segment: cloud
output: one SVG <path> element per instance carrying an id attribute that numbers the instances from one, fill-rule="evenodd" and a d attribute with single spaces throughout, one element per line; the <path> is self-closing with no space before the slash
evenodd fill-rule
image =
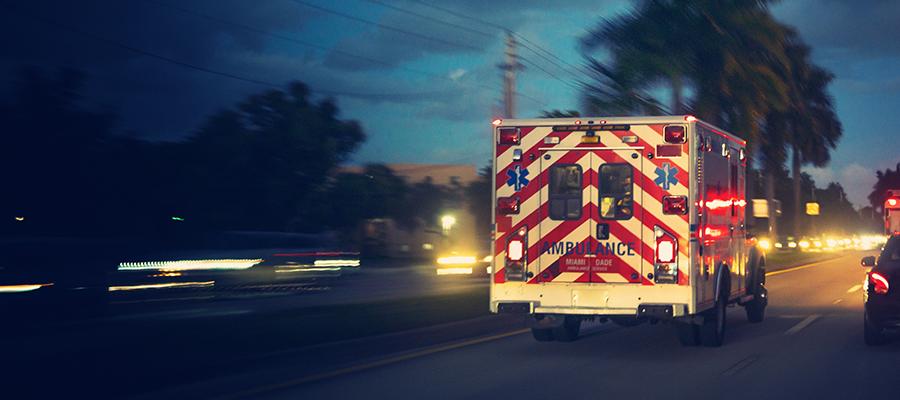
<path id="1" fill-rule="evenodd" d="M 897 18 L 900 13 L 900 2 L 892 0 L 859 0 L 855 1 L 833 0 L 795 0 L 784 2 L 773 8 L 774 13 L 783 20 L 795 25 L 806 39 L 816 47 L 817 51 L 830 52 L 849 52 L 858 56 L 881 57 L 887 54 L 895 54 L 900 48 L 900 41 L 889 39 L 900 36 L 900 26 L 897 22 Z"/>
<path id="2" fill-rule="evenodd" d="M 448 75 L 448 77 L 452 80 L 456 81 L 458 80 L 465 75 L 467 71 L 465 69 L 459 68 L 451 71 Z"/>
<path id="3" fill-rule="evenodd" d="M 817 187 L 823 188 L 832 182 L 839 182 L 847 194 L 849 200 L 858 208 L 868 205 L 868 195 L 871 191 L 876 181 L 875 169 L 856 163 L 851 163 L 844 166 L 836 168 L 831 166 L 820 168 L 804 168 L 803 171 L 809 174 L 816 183 Z"/>
<path id="4" fill-rule="evenodd" d="M 381 69 L 393 67 L 418 60 L 430 55 L 463 55 L 481 54 L 501 44 L 507 28 L 519 32 L 538 22 L 545 22 L 547 11 L 580 10 L 602 9 L 606 4 L 622 2 L 587 0 L 575 0 L 563 2 L 547 2 L 543 0 L 500 0 L 494 1 L 464 0 L 452 2 L 434 2 L 435 7 L 430 7 L 419 2 L 405 1 L 389 1 L 389 7 L 373 7 L 372 11 L 381 12 L 377 22 L 385 26 L 406 30 L 420 36 L 406 34 L 382 27 L 370 27 L 355 35 L 346 37 L 337 43 L 334 48 L 367 57 L 388 60 L 390 64 L 363 62 L 349 58 L 334 50 L 325 62 L 329 67 L 348 70 Z M 336 17 L 343 23 L 359 23 Z M 423 39 L 422 36 L 438 39 L 434 40 Z M 358 12 L 353 15 L 364 15 Z"/>

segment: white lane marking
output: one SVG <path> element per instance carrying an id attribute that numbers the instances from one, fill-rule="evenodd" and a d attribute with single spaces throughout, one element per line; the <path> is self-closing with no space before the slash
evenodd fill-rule
<path id="1" fill-rule="evenodd" d="M 769 272 L 766 273 L 766 276 L 772 276 L 781 274 L 791 272 L 808 268 L 829 262 L 834 260 L 838 258 L 831 258 L 824 260 L 820 261 L 802 265 L 796 267 L 780 270 Z"/>
<path id="2" fill-rule="evenodd" d="M 407 354 L 391 357 L 376 361 L 357 365 L 322 373 L 291 379 L 276 383 L 253 388 L 242 392 L 232 393 L 224 396 L 219 399 L 231 399 L 259 397 L 263 393 L 284 389 L 303 384 L 317 381 L 397 363 L 434 354 L 469 346 L 493 341 L 530 332 L 530 329 L 522 329 L 508 332 L 486 337 L 478 338 L 446 345 L 440 345 Z"/>
<path id="3" fill-rule="evenodd" d="M 811 324 L 816 320 L 822 316 L 818 314 L 810 315 L 801 321 L 785 332 L 785 335 L 793 335 L 797 333 Z"/>
<path id="4" fill-rule="evenodd" d="M 843 301 L 843 299 L 837 299 L 832 303 L 836 305 L 837 304 Z"/>
<path id="5" fill-rule="evenodd" d="M 853 286 L 847 290 L 847 293 L 852 293 L 862 288 L 862 285 L 858 284 Z"/>

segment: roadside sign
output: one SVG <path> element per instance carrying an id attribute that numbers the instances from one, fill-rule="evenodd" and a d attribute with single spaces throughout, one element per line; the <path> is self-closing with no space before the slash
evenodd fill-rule
<path id="1" fill-rule="evenodd" d="M 806 214 L 809 215 L 814 216 L 819 215 L 820 211 L 819 203 L 815 202 L 807 202 L 806 205 Z"/>
<path id="2" fill-rule="evenodd" d="M 768 218 L 768 204 L 766 199 L 752 199 L 752 205 L 753 217 L 758 218 Z"/>

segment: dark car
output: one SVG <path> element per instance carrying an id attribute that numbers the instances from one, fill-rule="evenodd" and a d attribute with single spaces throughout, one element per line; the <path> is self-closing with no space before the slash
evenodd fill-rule
<path id="1" fill-rule="evenodd" d="M 877 260 L 874 256 L 864 257 L 861 262 L 863 267 L 873 267 L 867 274 L 864 293 L 865 301 L 864 336 L 867 345 L 877 345 L 886 342 L 886 332 L 900 329 L 900 277 L 900 235 L 894 235 L 887 242 Z"/>

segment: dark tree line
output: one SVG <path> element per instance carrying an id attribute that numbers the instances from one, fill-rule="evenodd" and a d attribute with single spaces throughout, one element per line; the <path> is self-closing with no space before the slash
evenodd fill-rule
<path id="1" fill-rule="evenodd" d="M 313 100 L 306 86 L 295 81 L 284 90 L 269 90 L 249 97 L 230 108 L 213 113 L 198 129 L 177 142 L 150 142 L 116 134 L 114 114 L 92 111 L 82 97 L 85 75 L 68 69 L 52 73 L 29 67 L 20 72 L 9 98 L 0 100 L 0 123 L 3 127 L 4 145 L 0 165 L 2 232 L 16 234 L 73 236 L 150 234 L 163 236 L 175 230 L 208 231 L 240 230 L 306 232 L 354 229 L 362 219 L 390 217 L 409 229 L 432 221 L 450 203 L 461 199 L 463 188 L 444 188 L 429 181 L 410 184 L 383 165 L 369 165 L 356 174 L 340 168 L 367 137 L 358 122 L 342 119 L 333 100 Z"/>

